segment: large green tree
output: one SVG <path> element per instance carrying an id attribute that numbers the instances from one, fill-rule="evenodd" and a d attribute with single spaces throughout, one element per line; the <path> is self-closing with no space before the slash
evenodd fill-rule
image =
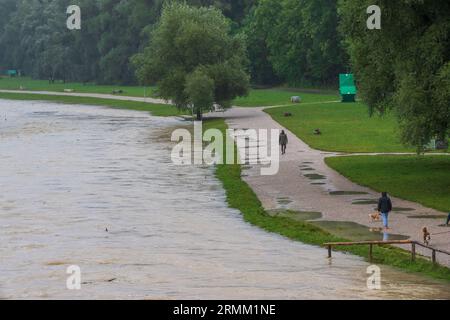
<path id="1" fill-rule="evenodd" d="M 346 55 L 341 42 L 341 37 L 337 29 L 338 24 L 337 5 L 337 0 L 260 0 L 252 15 L 247 20 L 245 31 L 249 44 L 249 53 L 252 60 L 251 68 L 253 79 L 257 81 L 269 82 L 275 78 L 269 76 L 273 70 L 283 80 L 293 85 L 311 84 L 316 85 L 327 85 L 336 83 L 339 72 L 345 71 Z"/>
<path id="2" fill-rule="evenodd" d="M 175 103 L 180 109 L 192 108 L 199 120 L 203 112 L 210 111 L 214 106 L 214 102 L 223 108 L 231 108 L 231 102 L 235 97 L 247 94 L 249 82 L 244 66 L 246 61 L 245 46 L 241 38 L 237 36 L 231 36 L 229 23 L 220 10 L 210 7 L 192 7 L 182 3 L 169 3 L 164 7 L 160 21 L 153 31 L 149 45 L 142 53 L 137 55 L 132 59 L 137 71 L 137 75 L 141 82 L 148 84 L 157 84 L 160 96 Z M 198 91 L 205 95 L 205 99 L 199 99 Z"/>
<path id="3" fill-rule="evenodd" d="M 387 110 L 394 109 L 398 117 L 401 137 L 405 144 L 416 146 L 419 153 L 432 138 L 436 138 L 442 144 L 446 144 L 449 131 L 450 117 L 450 3 L 446 1 L 420 0 L 380 0 L 376 1 L 368 0 L 353 1 L 341 0 L 339 10 L 342 20 L 342 32 L 346 37 L 346 41 L 353 68 L 356 75 L 361 96 L 369 106 L 371 111 L 383 113 Z M 381 30 L 369 30 L 366 26 L 367 15 L 366 10 L 368 6 L 376 3 L 381 9 Z"/>

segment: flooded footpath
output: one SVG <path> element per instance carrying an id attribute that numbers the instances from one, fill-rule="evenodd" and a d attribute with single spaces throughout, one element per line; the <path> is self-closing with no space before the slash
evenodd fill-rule
<path id="1" fill-rule="evenodd" d="M 381 290 L 368 290 L 367 285 L 369 264 L 357 257 L 336 252 L 331 262 L 326 257 L 326 250 L 286 239 L 245 223 L 238 211 L 228 208 L 221 183 L 214 176 L 214 167 L 178 166 L 171 163 L 170 128 L 184 124 L 176 119 L 151 117 L 148 113 L 86 106 L 0 100 L 0 299 L 315 299 L 450 299 L 450 288 L 448 284 L 381 266 Z M 66 288 L 67 268 L 73 264 L 81 268 L 81 290 L 70 290 Z"/>

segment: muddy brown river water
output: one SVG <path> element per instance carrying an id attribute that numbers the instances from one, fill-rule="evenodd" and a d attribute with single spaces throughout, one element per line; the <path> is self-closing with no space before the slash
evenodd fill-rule
<path id="1" fill-rule="evenodd" d="M 330 262 L 324 249 L 291 241 L 275 234 L 270 234 L 244 222 L 238 211 L 228 208 L 224 192 L 211 167 L 175 166 L 170 161 L 171 144 L 168 140 L 167 130 L 182 123 L 175 119 L 151 117 L 147 113 L 87 106 L 0 100 L 0 299 L 117 299 L 363 299 L 412 298 L 450 299 L 450 288 L 448 284 L 409 274 L 387 267 L 381 267 L 382 290 L 369 290 L 366 285 L 368 264 L 358 257 L 337 253 Z M 80 290 L 67 290 L 66 285 L 66 270 L 71 264 L 81 267 L 82 285 Z"/>

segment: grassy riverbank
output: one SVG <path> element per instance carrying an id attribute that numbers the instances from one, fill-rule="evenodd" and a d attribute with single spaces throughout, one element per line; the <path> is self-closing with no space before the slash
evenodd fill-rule
<path id="1" fill-rule="evenodd" d="M 265 211 L 261 203 L 254 192 L 241 178 L 241 167 L 238 165 L 218 165 L 216 169 L 216 175 L 222 182 L 227 195 L 227 200 L 230 207 L 240 210 L 244 220 L 267 231 L 279 234 L 291 239 L 305 243 L 320 246 L 325 242 L 334 241 L 346 241 L 347 239 L 335 236 L 312 224 L 305 221 L 294 220 L 286 217 L 272 216 Z M 412 264 L 411 260 L 410 253 L 404 250 L 390 246 L 374 247 L 373 255 L 374 259 L 373 262 L 396 267 L 409 272 L 418 272 L 439 279 L 450 281 L 450 269 L 442 266 L 435 266 L 427 260 L 421 258 Z M 350 247 L 342 247 L 340 250 L 356 255 L 367 258 L 368 254 L 368 248 L 364 246 L 354 246 Z M 205 121 L 204 126 L 204 130 L 211 128 L 216 128 L 223 131 L 227 128 L 224 120 L 215 120 Z M 326 254 L 326 250 L 324 248 L 324 258 Z"/>
<path id="2" fill-rule="evenodd" d="M 107 99 L 93 98 L 87 97 L 65 96 L 44 95 L 38 94 L 9 93 L 0 93 L 0 99 L 20 100 L 39 101 L 48 101 L 57 103 L 72 104 L 79 104 L 88 105 L 103 106 L 120 109 L 126 109 L 149 112 L 154 116 L 176 116 L 181 114 L 175 106 L 160 104 L 154 104 L 142 102 L 128 101 Z"/>
<path id="3" fill-rule="evenodd" d="M 348 157 L 335 157 L 326 159 L 326 163 L 331 167 L 351 180 L 361 185 L 367 186 L 376 191 L 386 191 L 395 196 L 404 199 L 420 203 L 427 207 L 433 208 L 445 212 L 450 212 L 450 199 L 449 195 L 450 185 L 450 156 L 350 156 Z"/>
<path id="4" fill-rule="evenodd" d="M 56 81 L 51 85 L 48 80 L 35 80 L 28 77 L 17 77 L 9 78 L 5 77 L 0 79 L 0 89 L 9 90 L 18 90 L 21 86 L 24 90 L 35 91 L 41 91 L 64 92 L 65 89 L 70 89 L 77 93 L 89 93 L 112 94 L 113 91 L 118 90 L 123 90 L 120 95 L 127 96 L 142 97 L 146 96 L 151 97 L 154 93 L 154 88 L 151 87 L 135 86 L 105 85 L 99 85 L 91 83 L 86 83 L 86 84 L 75 82 L 70 82 L 64 83 L 61 81 Z"/>
<path id="5" fill-rule="evenodd" d="M 237 165 L 219 165 L 216 169 L 216 175 L 222 182 L 227 194 L 227 200 L 230 207 L 241 210 L 244 220 L 269 232 L 274 232 L 294 240 L 309 244 L 320 246 L 323 242 L 336 241 L 343 241 L 348 240 L 336 236 L 310 223 L 291 219 L 287 217 L 271 216 L 264 209 L 253 191 L 241 178 L 241 167 Z M 180 114 L 175 107 L 164 105 L 154 105 L 146 103 L 81 97 L 53 96 L 46 96 L 34 94 L 27 95 L 19 93 L 7 94 L 0 93 L 0 98 L 24 100 L 43 100 L 61 103 L 76 104 L 99 105 L 117 108 L 151 112 L 153 115 L 168 116 Z M 373 262 L 397 267 L 410 272 L 418 272 L 439 279 L 450 281 L 450 269 L 435 265 L 424 259 L 419 259 L 411 264 L 409 252 L 389 246 L 374 247 Z M 216 128 L 225 132 L 226 126 L 225 121 L 221 119 L 217 119 L 204 122 L 204 130 L 211 128 Z M 340 249 L 347 252 L 366 258 L 368 253 L 366 247 L 344 247 Z M 324 248 L 324 257 L 326 253 Z"/>
<path id="6" fill-rule="evenodd" d="M 7 90 L 19 90 L 19 88 L 31 91 L 41 91 L 62 92 L 66 89 L 74 90 L 75 93 L 89 93 L 110 94 L 114 91 L 123 90 L 118 96 L 149 97 L 156 97 L 156 87 L 108 85 L 99 85 L 91 83 L 86 84 L 73 82 L 63 83 L 60 81 L 51 84 L 46 80 L 36 80 L 26 77 L 18 77 L 14 78 L 0 77 L 0 89 Z M 233 105 L 247 107 L 292 105 L 289 99 L 293 96 L 301 96 L 303 102 L 307 103 L 339 100 L 339 96 L 331 91 L 315 90 L 310 89 L 274 88 L 269 89 L 251 89 L 247 97 L 239 97 L 233 103 Z"/>

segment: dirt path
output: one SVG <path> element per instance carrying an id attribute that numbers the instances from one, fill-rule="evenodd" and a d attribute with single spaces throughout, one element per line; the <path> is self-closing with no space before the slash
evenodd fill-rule
<path id="1" fill-rule="evenodd" d="M 373 212 L 375 206 L 371 201 L 378 200 L 379 194 L 370 189 L 357 185 L 327 166 L 324 161 L 325 157 L 340 156 L 336 153 L 314 150 L 288 130 L 275 121 L 260 108 L 234 108 L 225 113 L 227 123 L 231 128 L 240 129 L 248 128 L 257 129 L 284 129 L 289 137 L 288 153 L 281 158 L 279 173 L 274 176 L 261 176 L 258 166 L 253 166 L 249 169 L 244 171 L 244 179 L 254 190 L 266 209 L 277 209 L 284 208 L 301 211 L 322 212 L 322 220 L 355 222 L 370 228 L 382 228 L 381 222 L 371 222 L 368 215 Z M 437 248 L 450 251 L 450 228 L 438 226 L 446 220 L 423 218 L 419 219 L 407 218 L 410 216 L 437 215 L 441 216 L 446 214 L 413 202 L 392 198 L 395 207 L 402 211 L 393 212 L 390 216 L 390 239 L 394 239 L 396 235 L 404 235 L 409 237 L 413 240 L 421 241 L 421 230 L 424 226 L 428 226 L 432 234 L 432 245 Z M 440 263 L 450 265 L 450 257 L 446 255 L 437 255 Z M 362 194 L 334 195 L 329 193 L 342 191 L 361 193 Z M 366 204 L 352 204 L 361 200 L 370 202 Z M 431 253 L 428 249 L 421 253 L 425 253 L 428 257 Z M 313 180 L 320 177 L 324 179 Z M 314 175 L 309 177 L 304 175 Z"/>

